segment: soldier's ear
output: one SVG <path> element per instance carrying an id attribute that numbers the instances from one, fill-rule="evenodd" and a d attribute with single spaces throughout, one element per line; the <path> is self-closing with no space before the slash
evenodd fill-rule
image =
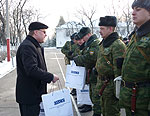
<path id="1" fill-rule="evenodd" d="M 115 27 L 110 26 L 110 29 L 113 33 L 115 29 Z"/>
<path id="2" fill-rule="evenodd" d="M 113 30 L 111 26 L 110 27 L 111 32 Z"/>

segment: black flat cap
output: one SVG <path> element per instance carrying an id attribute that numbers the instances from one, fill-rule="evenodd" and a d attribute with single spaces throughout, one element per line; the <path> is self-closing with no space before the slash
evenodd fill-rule
<path id="1" fill-rule="evenodd" d="M 81 40 L 86 34 L 91 33 L 91 29 L 88 27 L 82 27 L 79 32 L 78 35 Z"/>
<path id="2" fill-rule="evenodd" d="M 29 26 L 28 28 L 29 30 L 30 31 L 42 29 L 47 29 L 48 27 L 48 26 L 40 22 L 32 22 Z"/>
<path id="3" fill-rule="evenodd" d="M 116 27 L 117 23 L 117 18 L 114 16 L 106 16 L 104 17 L 100 17 L 99 27 L 100 26 L 109 26 Z"/>

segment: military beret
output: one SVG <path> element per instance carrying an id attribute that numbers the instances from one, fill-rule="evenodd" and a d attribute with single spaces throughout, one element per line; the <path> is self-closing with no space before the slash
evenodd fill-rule
<path id="1" fill-rule="evenodd" d="M 137 7 L 143 8 L 149 11 L 150 11 L 150 1 L 148 0 L 134 0 L 133 5 L 132 3 L 132 8 Z"/>
<path id="2" fill-rule="evenodd" d="M 104 17 L 100 17 L 99 27 L 100 26 L 109 26 L 116 27 L 117 23 L 117 20 L 115 16 L 106 16 Z"/>
<path id="3" fill-rule="evenodd" d="M 48 27 L 48 26 L 40 22 L 32 22 L 29 26 L 28 28 L 29 30 L 30 31 L 42 29 L 47 29 Z"/>
<path id="4" fill-rule="evenodd" d="M 85 35 L 87 35 L 89 33 L 91 33 L 91 29 L 88 27 L 82 27 L 79 32 L 78 35 L 81 40 Z"/>
<path id="5" fill-rule="evenodd" d="M 76 32 L 74 33 L 70 36 L 71 40 L 75 39 L 75 37 L 77 33 Z"/>

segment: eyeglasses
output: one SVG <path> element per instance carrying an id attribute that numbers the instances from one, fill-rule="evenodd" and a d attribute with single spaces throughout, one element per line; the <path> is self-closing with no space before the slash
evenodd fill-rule
<path id="1" fill-rule="evenodd" d="M 41 30 L 37 30 L 43 32 L 45 35 L 46 33 L 46 31 Z"/>

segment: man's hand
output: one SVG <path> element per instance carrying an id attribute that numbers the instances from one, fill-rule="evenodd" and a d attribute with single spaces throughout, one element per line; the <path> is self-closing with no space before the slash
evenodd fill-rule
<path id="1" fill-rule="evenodd" d="M 59 77 L 58 76 L 54 74 L 54 77 L 52 81 L 54 84 L 58 79 L 59 81 Z"/>

